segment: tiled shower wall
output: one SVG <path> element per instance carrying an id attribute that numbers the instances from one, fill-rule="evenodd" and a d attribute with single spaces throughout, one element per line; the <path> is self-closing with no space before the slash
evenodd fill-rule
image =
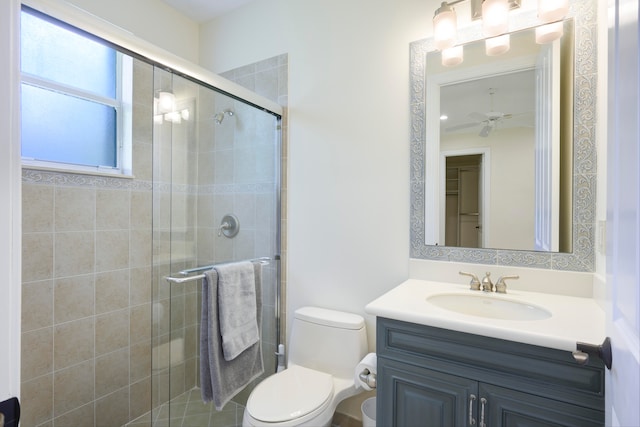
<path id="1" fill-rule="evenodd" d="M 287 258 L 287 193 L 288 148 L 289 144 L 288 135 L 288 54 L 284 54 L 228 71 L 220 74 L 224 77 L 282 106 L 283 112 L 281 123 L 281 167 L 280 182 L 281 192 L 280 196 L 281 234 L 281 268 L 280 274 L 281 300 L 280 321 L 281 325 L 279 342 L 286 342 L 286 314 Z"/>
<path id="2" fill-rule="evenodd" d="M 185 183 L 194 181 L 195 174 L 177 187 L 183 188 L 183 203 L 171 203 L 171 197 L 152 197 L 152 182 L 161 187 L 177 176 L 193 173 L 193 145 L 183 152 L 170 149 L 164 152 L 152 144 L 153 66 L 134 60 L 133 157 L 134 179 L 96 176 L 25 169 L 23 173 L 23 235 L 22 406 L 22 426 L 118 426 L 147 413 L 166 399 L 168 375 L 152 377 L 152 347 L 161 343 L 169 330 L 185 338 L 186 362 L 171 371 L 172 395 L 195 385 L 197 374 L 196 354 L 197 286 L 190 286 L 178 291 L 171 324 L 152 335 L 152 301 L 162 300 L 168 290 L 162 277 L 172 271 L 206 261 L 208 256 L 195 261 L 195 228 L 180 227 L 181 222 L 196 224 L 198 209 L 198 190 Z M 287 89 L 287 56 L 283 55 L 228 72 L 226 77 L 286 107 Z M 284 285 L 286 266 L 286 198 L 287 122 L 285 113 L 282 123 L 282 280 Z M 171 265 L 161 256 L 171 249 L 162 245 L 183 245 L 185 257 Z M 156 240 L 152 236 L 152 220 L 170 226 L 156 228 Z M 153 170 L 154 159 L 163 163 L 169 181 L 163 180 L 162 163 Z M 268 370 L 273 360 L 265 360 L 265 366 Z M 153 218 L 153 202 L 158 216 Z M 224 256 L 223 247 L 215 250 Z"/>
<path id="3" fill-rule="evenodd" d="M 23 242 L 22 265 L 23 284 L 22 331 L 22 426 L 118 426 L 150 410 L 151 400 L 151 322 L 152 202 L 152 66 L 134 60 L 133 157 L 134 179 L 51 172 L 23 169 Z"/>

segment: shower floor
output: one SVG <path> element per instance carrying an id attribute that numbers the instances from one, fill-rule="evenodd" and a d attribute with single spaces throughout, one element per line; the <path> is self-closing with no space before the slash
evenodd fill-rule
<path id="1" fill-rule="evenodd" d="M 244 410 L 244 406 L 231 402 L 226 405 L 222 411 L 216 411 L 214 404 L 203 404 L 201 397 L 201 393 L 199 388 L 195 388 L 171 400 L 171 402 L 161 405 L 159 409 L 151 414 L 146 414 L 126 425 L 126 427 L 233 427 L 242 425 L 242 419 Z"/>

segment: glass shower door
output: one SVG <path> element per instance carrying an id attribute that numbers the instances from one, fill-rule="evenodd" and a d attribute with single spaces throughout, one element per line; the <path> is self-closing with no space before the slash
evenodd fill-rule
<path id="1" fill-rule="evenodd" d="M 210 404 L 203 404 L 200 391 L 200 327 L 202 279 L 190 280 L 180 283 L 168 282 L 165 277 L 193 277 L 201 272 L 183 275 L 181 271 L 232 261 L 246 260 L 265 257 L 271 260 L 263 266 L 261 335 L 265 370 L 263 378 L 274 372 L 277 343 L 277 323 L 279 274 L 277 261 L 280 248 L 279 183 L 280 167 L 279 117 L 217 91 L 212 88 L 162 69 L 155 68 L 154 143 L 154 199 L 153 222 L 154 244 L 153 377 L 153 426 L 240 425 L 247 397 L 255 384 L 250 384 L 219 412 Z M 237 234 L 225 233 L 221 226 L 226 215 L 233 215 L 239 225 Z"/>

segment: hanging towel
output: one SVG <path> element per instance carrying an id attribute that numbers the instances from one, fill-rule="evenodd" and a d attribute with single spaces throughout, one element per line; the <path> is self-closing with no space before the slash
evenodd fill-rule
<path id="1" fill-rule="evenodd" d="M 200 379 L 202 400 L 206 403 L 213 402 L 217 410 L 222 410 L 226 403 L 252 381 L 259 377 L 264 371 L 261 345 L 259 341 L 248 348 L 234 359 L 226 361 L 223 354 L 218 309 L 218 274 L 216 270 L 208 270 L 205 275 L 202 286 L 202 304 L 200 342 Z M 253 264 L 254 270 L 255 313 L 256 319 L 260 319 L 262 310 L 261 289 L 261 264 L 257 262 Z"/>
<path id="2" fill-rule="evenodd" d="M 259 341 L 259 334 L 256 313 L 256 300 L 254 266 L 250 261 L 227 264 L 215 267 L 218 277 L 218 313 L 224 358 L 229 361 L 234 359 L 252 345 Z"/>

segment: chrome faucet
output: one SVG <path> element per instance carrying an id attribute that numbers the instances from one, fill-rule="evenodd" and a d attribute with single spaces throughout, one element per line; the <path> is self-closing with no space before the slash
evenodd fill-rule
<path id="1" fill-rule="evenodd" d="M 507 286 L 505 280 L 518 279 L 519 279 L 519 275 L 514 275 L 510 276 L 503 276 L 499 278 L 495 285 L 495 292 L 498 293 L 502 293 L 506 294 L 506 290 Z"/>
<path id="2" fill-rule="evenodd" d="M 471 277 L 470 285 L 470 289 L 473 290 L 480 290 L 480 282 L 478 278 L 475 274 L 474 274 L 461 271 L 458 273 L 461 275 L 465 275 Z"/>
<path id="3" fill-rule="evenodd" d="M 485 292 L 493 292 L 493 282 L 492 282 L 490 277 L 491 273 L 490 272 L 486 272 L 486 274 L 481 283 L 482 291 Z"/>

